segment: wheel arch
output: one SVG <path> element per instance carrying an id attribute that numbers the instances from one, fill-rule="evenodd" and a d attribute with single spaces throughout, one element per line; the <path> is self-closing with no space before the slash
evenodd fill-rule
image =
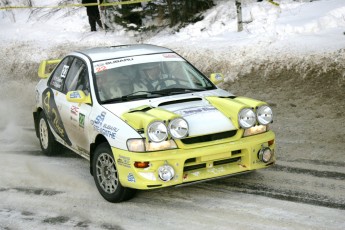
<path id="1" fill-rule="evenodd" d="M 36 109 L 37 110 L 33 112 L 34 126 L 37 138 L 39 138 L 39 119 L 40 113 L 44 110 L 40 107 L 39 107 Z"/>
<path id="2" fill-rule="evenodd" d="M 93 171 L 92 164 L 93 160 L 94 152 L 98 145 L 102 144 L 103 143 L 108 143 L 110 147 L 110 145 L 108 141 L 104 135 L 100 134 L 98 134 L 95 139 L 95 142 L 90 144 L 90 174 L 93 175 Z"/>

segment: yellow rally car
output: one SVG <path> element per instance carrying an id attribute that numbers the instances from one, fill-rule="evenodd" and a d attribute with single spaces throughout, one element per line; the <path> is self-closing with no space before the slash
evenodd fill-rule
<path id="1" fill-rule="evenodd" d="M 90 170 L 100 194 L 109 202 L 120 202 L 132 198 L 137 189 L 153 189 L 186 184 L 193 182 L 209 180 L 268 167 L 274 164 L 275 134 L 268 128 L 273 118 L 272 109 L 264 102 L 244 97 L 236 96 L 214 86 L 223 80 L 222 74 L 211 74 L 210 78 L 206 77 L 181 56 L 169 49 L 152 45 L 139 44 L 112 47 L 94 48 L 71 53 L 61 60 L 52 60 L 42 61 L 38 73 L 41 79 L 36 87 L 36 105 L 33 113 L 36 131 L 43 152 L 48 155 L 58 153 L 60 143 L 90 161 Z M 57 64 L 52 73 L 46 73 L 50 64 Z"/>

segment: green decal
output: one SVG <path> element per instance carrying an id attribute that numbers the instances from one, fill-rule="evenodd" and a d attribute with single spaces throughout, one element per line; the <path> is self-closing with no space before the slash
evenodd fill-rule
<path id="1" fill-rule="evenodd" d="M 85 116 L 84 114 L 80 113 L 79 114 L 79 126 L 83 128 L 84 128 Z"/>

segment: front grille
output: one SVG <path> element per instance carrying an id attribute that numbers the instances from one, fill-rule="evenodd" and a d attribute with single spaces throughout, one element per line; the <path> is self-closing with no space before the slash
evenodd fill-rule
<path id="1" fill-rule="evenodd" d="M 238 157 L 234 158 L 227 159 L 215 161 L 213 163 L 214 166 L 221 165 L 225 164 L 232 163 L 239 161 L 241 158 L 242 157 Z"/>
<path id="2" fill-rule="evenodd" d="M 242 153 L 241 150 L 236 150 L 231 152 L 232 156 L 237 155 Z"/>
<path id="3" fill-rule="evenodd" d="M 206 163 L 202 163 L 202 164 L 193 165 L 189 166 L 185 166 L 184 168 L 184 172 L 189 171 L 195 170 L 197 169 L 201 169 L 206 167 Z"/>
<path id="4" fill-rule="evenodd" d="M 241 157 L 233 157 L 235 158 L 231 158 L 219 160 L 213 161 L 213 166 L 217 166 L 227 164 L 238 162 L 242 161 L 241 160 Z M 207 164 L 205 163 L 197 163 L 199 164 L 189 165 L 184 166 L 184 172 L 200 169 L 205 169 Z M 190 158 L 185 161 L 185 164 L 191 164 L 196 162 L 196 158 Z"/>
<path id="5" fill-rule="evenodd" d="M 220 133 L 206 135 L 202 136 L 194 137 L 183 139 L 181 139 L 181 142 L 185 144 L 190 144 L 206 142 L 218 140 L 232 137 L 236 135 L 237 131 L 238 130 L 231 130 L 233 131 L 229 131 Z"/>
<path id="6" fill-rule="evenodd" d="M 192 163 L 196 162 L 196 158 L 190 158 L 186 160 L 185 163 L 185 164 Z"/>

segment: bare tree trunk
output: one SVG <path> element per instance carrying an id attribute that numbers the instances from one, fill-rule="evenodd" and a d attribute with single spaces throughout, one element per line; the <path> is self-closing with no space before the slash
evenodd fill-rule
<path id="1" fill-rule="evenodd" d="M 174 25 L 175 21 L 173 13 L 173 5 L 172 0 L 167 0 L 169 14 L 170 20 L 170 27 L 172 27 Z"/>
<path id="2" fill-rule="evenodd" d="M 33 5 L 32 6 L 32 1 L 31 0 L 27 0 L 28 4 L 28 6 L 32 7 Z"/>
<path id="3" fill-rule="evenodd" d="M 100 19 L 102 24 L 102 28 L 105 29 L 105 24 L 104 23 L 105 19 L 102 8 L 100 5 L 100 0 L 97 0 L 99 13 L 100 15 Z"/>
<path id="4" fill-rule="evenodd" d="M 238 27 L 238 32 L 239 32 L 243 31 L 243 27 L 242 14 L 242 7 L 241 0 L 236 0 L 235 2 L 237 11 Z"/>

